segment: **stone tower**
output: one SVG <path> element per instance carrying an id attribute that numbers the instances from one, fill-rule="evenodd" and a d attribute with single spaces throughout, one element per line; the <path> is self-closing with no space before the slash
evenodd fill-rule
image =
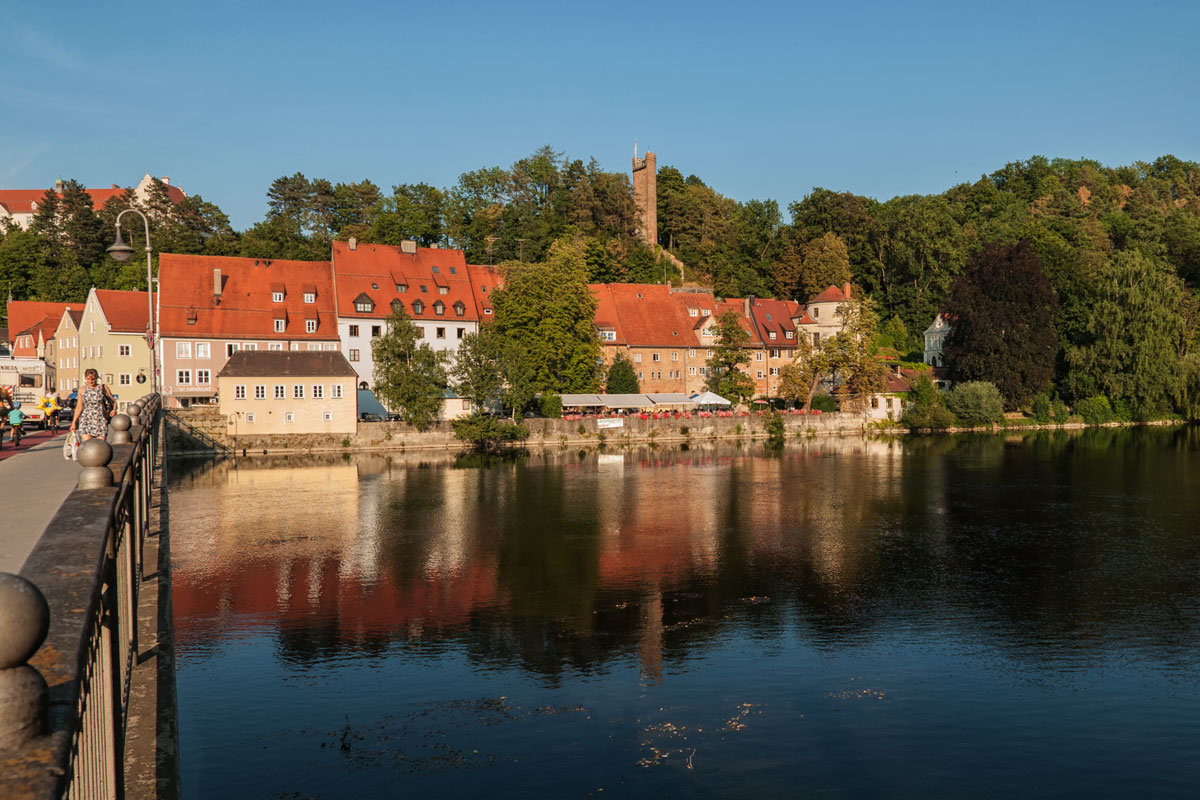
<path id="1" fill-rule="evenodd" d="M 656 176 L 656 155 L 648 150 L 643 158 L 637 158 L 636 147 L 632 163 L 633 194 L 637 208 L 637 235 L 652 247 L 657 244 L 657 199 Z"/>

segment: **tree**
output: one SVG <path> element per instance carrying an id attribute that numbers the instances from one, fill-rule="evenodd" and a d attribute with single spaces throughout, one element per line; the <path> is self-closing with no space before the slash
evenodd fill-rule
<path id="1" fill-rule="evenodd" d="M 958 384 L 945 396 L 945 405 L 962 423 L 972 426 L 986 425 L 1003 420 L 1003 400 L 997 387 L 992 383 L 980 381 L 970 381 Z"/>
<path id="2" fill-rule="evenodd" d="M 1180 278 L 1162 264 L 1136 251 L 1121 251 L 1100 272 L 1088 298 L 1090 310 L 1084 328 L 1084 341 L 1068 350 L 1066 389 L 1073 401 L 1104 394 L 1116 409 L 1143 416 L 1178 405 L 1184 398 L 1186 379 L 1183 363 L 1191 351 L 1195 330 L 1185 323 L 1185 314 L 1193 300 Z"/>
<path id="3" fill-rule="evenodd" d="M 442 191 L 425 183 L 394 185 L 392 196 L 383 201 L 373 220 L 370 233 L 371 241 L 398 246 L 403 240 L 414 240 L 424 247 L 440 243 L 444 237 L 445 225 L 444 217 L 445 197 Z"/>
<path id="4" fill-rule="evenodd" d="M 534 384 L 537 391 L 552 391 L 558 393 L 595 391 L 598 383 L 600 347 L 594 321 L 596 301 L 588 288 L 584 245 L 579 238 L 564 238 L 554 243 L 545 262 L 527 264 L 513 261 L 503 266 L 505 281 L 503 288 L 496 290 L 491 299 L 495 311 L 494 328 L 501 339 L 519 343 L 535 375 Z"/>
<path id="5" fill-rule="evenodd" d="M 409 318 L 402 305 L 396 303 L 387 324 L 387 332 L 371 342 L 375 369 L 373 390 L 389 408 L 398 408 L 404 420 L 418 429 L 424 430 L 437 419 L 448 383 L 445 365 L 446 353 L 433 350 L 425 341 L 418 344 L 419 331 Z"/>
<path id="6" fill-rule="evenodd" d="M 456 393 L 461 397 L 469 399 L 478 414 L 500 396 L 503 385 L 503 367 L 499 344 L 489 325 L 476 332 L 466 334 L 461 341 L 450 373 Z"/>
<path id="7" fill-rule="evenodd" d="M 295 236 L 303 235 L 308 224 L 313 194 L 312 184 L 300 171 L 290 176 L 282 176 L 273 181 L 267 193 L 268 207 L 266 222 L 279 221 L 284 229 Z"/>
<path id="8" fill-rule="evenodd" d="M 635 394 L 641 392 L 633 365 L 623 353 L 618 353 L 609 368 L 605 390 L 610 394 Z"/>
<path id="9" fill-rule="evenodd" d="M 941 395 L 929 374 L 919 374 L 911 383 L 912 391 L 908 404 L 901 418 L 901 424 L 911 429 L 944 429 L 954 424 L 955 420 L 954 415 L 945 407 Z"/>
<path id="10" fill-rule="evenodd" d="M 1053 376 L 1059 341 L 1056 324 L 1060 303 L 1029 238 L 1014 245 L 992 243 L 970 258 L 965 272 L 955 280 L 942 312 L 951 320 L 951 331 L 943 349 L 955 382 L 992 381 L 1000 391 L 1008 409 L 1022 408 L 1049 385 Z"/>
<path id="11" fill-rule="evenodd" d="M 717 317 L 716 333 L 717 337 L 706 364 L 708 373 L 706 384 L 707 389 L 735 403 L 746 403 L 753 397 L 755 390 L 754 381 L 741 367 L 749 367 L 750 357 L 747 347 L 751 336 L 742 326 L 740 316 L 731 310 Z"/>
<path id="12" fill-rule="evenodd" d="M 513 421 L 517 420 L 537 394 L 537 369 L 526 348 L 520 341 L 513 340 L 505 341 L 501 340 L 499 353 L 505 385 L 504 394 L 505 405 L 512 409 Z"/>
<path id="13" fill-rule="evenodd" d="M 851 281 L 850 264 L 846 245 L 840 237 L 830 232 L 822 235 L 805 243 L 801 248 L 802 269 L 799 286 L 794 297 L 803 301 L 813 297 L 829 286 L 840 286 Z"/>
<path id="14" fill-rule="evenodd" d="M 848 410 L 861 410 L 872 395 L 882 391 L 886 385 L 886 369 L 873 352 L 874 342 L 877 337 L 878 315 L 870 300 L 854 300 L 841 305 L 838 310 L 843 328 L 816 348 L 804 335 L 798 337 L 794 362 L 781 369 L 780 394 L 793 402 L 803 402 L 803 410 L 809 410 L 821 383 L 835 384 L 842 399 L 842 406 Z"/>

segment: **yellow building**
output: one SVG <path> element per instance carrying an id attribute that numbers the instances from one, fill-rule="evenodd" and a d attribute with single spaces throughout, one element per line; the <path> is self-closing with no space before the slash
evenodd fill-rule
<path id="1" fill-rule="evenodd" d="M 357 425 L 356 373 L 343 354 L 333 351 L 253 351 L 242 350 L 233 353 L 216 377 L 220 412 L 227 419 L 229 435 L 278 434 L 356 433 Z"/>
<path id="2" fill-rule="evenodd" d="M 149 391 L 152 364 L 151 351 L 146 339 L 149 318 L 148 297 L 146 292 L 103 290 L 91 288 L 78 329 L 78 375 L 81 383 L 84 372 L 90 368 L 96 369 L 102 382 L 107 385 L 117 401 L 118 410 L 123 410 L 126 403 Z"/>
<path id="3" fill-rule="evenodd" d="M 79 328 L 83 312 L 70 309 L 65 309 L 54 335 L 56 346 L 53 359 L 56 373 L 54 388 L 64 397 L 79 387 L 81 380 L 79 361 Z"/>

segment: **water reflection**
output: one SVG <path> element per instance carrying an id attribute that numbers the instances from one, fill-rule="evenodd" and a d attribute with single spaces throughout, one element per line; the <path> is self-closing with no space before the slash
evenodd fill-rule
<path id="1" fill-rule="evenodd" d="M 960 659 L 977 679 L 964 698 L 997 680 L 1044 682 L 1090 671 L 1156 673 L 1187 691 L 1195 708 L 1200 548 L 1195 529 L 1200 443 L 1196 430 L 1167 428 L 880 440 L 824 439 L 790 443 L 780 452 L 708 443 L 677 447 L 532 452 L 519 460 L 478 466 L 447 456 L 414 455 L 256 459 L 172 466 L 174 595 L 183 697 L 189 672 L 265 635 L 285 675 L 378 663 L 459 664 L 479 681 L 517 671 L 548 691 L 578 691 L 582 682 L 634 664 L 643 690 L 709 674 L 713 702 L 728 697 L 722 664 L 752 650 L 788 672 L 807 659 L 864 659 L 855 670 L 886 663 L 902 675 L 924 660 Z M 842 700 L 884 690 L 826 678 L 825 696 Z M 1123 679 L 1112 691 L 1125 703 L 1139 701 Z M 943 725 L 956 711 L 933 715 Z"/>

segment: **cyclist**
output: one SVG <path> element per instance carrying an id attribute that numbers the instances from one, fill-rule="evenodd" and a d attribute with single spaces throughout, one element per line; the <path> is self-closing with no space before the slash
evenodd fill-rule
<path id="1" fill-rule="evenodd" d="M 23 432 L 22 425 L 26 415 L 21 411 L 21 403 L 18 401 L 14 401 L 12 409 L 8 414 L 8 420 L 12 431 L 11 435 L 14 447 L 18 447 Z"/>
<path id="2" fill-rule="evenodd" d="M 52 390 L 50 393 L 40 398 L 37 407 L 40 410 L 44 413 L 46 422 L 46 428 L 56 433 L 58 429 L 58 413 L 61 408 L 56 390 Z"/>

